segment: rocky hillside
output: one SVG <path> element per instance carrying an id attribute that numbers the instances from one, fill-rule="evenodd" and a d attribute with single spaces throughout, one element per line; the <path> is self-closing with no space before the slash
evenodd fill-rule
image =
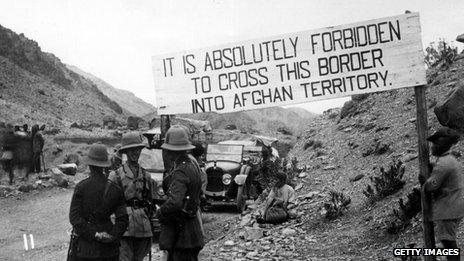
<path id="1" fill-rule="evenodd" d="M 0 109 L 0 122 L 11 122 L 15 124 L 30 123 L 44 123 L 48 125 L 66 126 L 73 122 L 92 122 L 101 123 L 103 116 L 111 116 L 122 119 L 123 109 L 115 102 L 102 93 L 94 83 L 68 69 L 57 57 L 52 54 L 43 52 L 37 43 L 21 34 L 17 34 L 9 29 L 0 26 Z"/>
<path id="2" fill-rule="evenodd" d="M 101 79 L 72 65 L 66 65 L 68 69 L 78 74 L 83 76 L 94 83 L 98 88 L 101 92 L 117 103 L 122 107 L 126 114 L 129 114 L 141 117 L 147 114 L 155 112 L 156 110 L 154 106 L 148 103 L 137 97 L 131 92 L 126 90 L 118 89 Z"/>
<path id="3" fill-rule="evenodd" d="M 205 255 L 219 252 L 220 260 L 230 260 L 231 256 L 239 260 L 396 260 L 393 256 L 393 248 L 407 246 L 411 244 L 417 247 L 423 246 L 420 214 L 415 216 L 406 227 L 395 234 L 387 232 L 390 222 L 395 219 L 393 209 L 399 209 L 398 201 L 407 197 L 418 183 L 418 171 L 416 122 L 416 109 L 413 87 L 399 90 L 355 97 L 353 102 L 346 104 L 342 110 L 330 110 L 309 122 L 304 135 L 300 136 L 295 147 L 290 153 L 289 157 L 297 157 L 300 167 L 306 170 L 293 180 L 297 192 L 298 218 L 277 226 L 259 226 L 253 221 L 252 214 L 244 215 L 234 223 L 224 237 L 210 243 L 205 249 Z M 428 119 L 430 133 L 440 127 L 433 109 L 459 88 L 464 88 L 464 55 L 460 54 L 450 66 L 440 66 L 428 70 L 427 75 L 428 84 L 427 91 Z M 405 185 L 396 192 L 374 202 L 369 202 L 363 192 L 372 182 L 371 178 L 381 175 L 381 168 L 389 169 L 394 159 L 402 161 L 405 168 L 403 179 Z M 324 204 L 329 202 L 331 190 L 342 192 L 351 199 L 347 213 L 331 221 L 326 219 Z M 464 141 L 454 148 L 455 155 L 464 155 Z M 464 245 L 462 228 L 458 236 L 458 245 Z M 459 160 L 464 164 L 462 156 Z M 340 117 L 341 111 L 344 117 Z"/>

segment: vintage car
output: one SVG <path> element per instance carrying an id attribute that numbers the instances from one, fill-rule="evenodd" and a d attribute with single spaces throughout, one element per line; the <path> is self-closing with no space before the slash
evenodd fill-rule
<path id="1" fill-rule="evenodd" d="M 206 157 L 205 171 L 207 175 L 206 197 L 209 204 L 220 202 L 223 204 L 234 204 L 240 213 L 244 211 L 246 207 L 246 200 L 252 197 L 251 193 L 253 186 L 253 173 L 258 170 L 261 162 L 261 147 L 242 142 L 233 142 L 229 143 L 223 142 L 216 144 L 209 144 L 207 148 Z"/>

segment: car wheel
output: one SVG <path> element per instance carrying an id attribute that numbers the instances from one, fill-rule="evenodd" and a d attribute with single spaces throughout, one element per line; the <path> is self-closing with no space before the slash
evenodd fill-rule
<path id="1" fill-rule="evenodd" d="M 236 196 L 237 210 L 240 214 L 241 213 L 246 209 L 246 199 L 244 193 L 244 187 L 245 186 L 242 185 L 238 186 L 237 197 Z"/>
<path id="2" fill-rule="evenodd" d="M 203 212 L 207 212 L 211 211 L 211 205 L 209 204 L 203 204 L 205 205 L 201 205 L 201 211 Z"/>

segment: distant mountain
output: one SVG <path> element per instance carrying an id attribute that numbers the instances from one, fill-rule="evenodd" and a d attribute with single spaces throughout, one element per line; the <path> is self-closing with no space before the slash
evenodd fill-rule
<path id="1" fill-rule="evenodd" d="M 183 117 L 209 121 L 214 129 L 224 129 L 231 125 L 235 125 L 237 129 L 249 132 L 256 132 L 264 134 L 274 134 L 280 130 L 284 129 L 288 129 L 292 132 L 300 131 L 306 126 L 312 115 L 310 112 L 304 113 L 297 109 L 295 112 L 294 108 L 287 109 L 280 107 L 272 107 L 269 108 L 247 111 L 222 114 L 214 113 L 186 114 L 181 116 Z"/>
<path id="2" fill-rule="evenodd" d="M 87 72 L 83 71 L 77 67 L 72 65 L 67 65 L 68 68 L 76 73 L 81 75 L 93 82 L 103 93 L 111 99 L 118 103 L 128 114 L 132 114 L 141 117 L 147 114 L 155 112 L 156 110 L 154 106 L 148 103 L 137 97 L 132 93 L 126 90 L 118 89 L 109 84 L 101 79 Z"/>
<path id="3" fill-rule="evenodd" d="M 311 112 L 303 108 L 297 107 L 289 107 L 291 108 L 286 108 L 287 111 L 291 111 L 296 113 L 301 117 L 305 119 L 310 119 L 315 117 L 319 115 L 318 114 Z"/>
<path id="4" fill-rule="evenodd" d="M 68 69 L 57 57 L 52 54 L 43 52 L 36 42 L 27 38 L 22 34 L 18 34 L 0 25 L 0 121 L 17 124 L 28 123 L 42 123 L 58 126 L 68 125 L 73 122 L 91 122 L 100 123 L 104 116 L 110 116 L 120 119 L 124 119 L 123 108 L 115 102 L 102 93 L 94 83 Z"/>

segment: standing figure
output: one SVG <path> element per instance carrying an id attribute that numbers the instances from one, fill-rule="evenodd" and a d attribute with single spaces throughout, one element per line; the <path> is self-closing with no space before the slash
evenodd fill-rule
<path id="1" fill-rule="evenodd" d="M 436 157 L 436 161 L 431 164 L 432 171 L 430 176 L 423 186 L 427 194 L 433 192 L 433 220 L 436 226 L 437 237 L 442 243 L 444 248 L 458 248 L 456 238 L 457 231 L 464 215 L 464 175 L 462 166 L 450 152 L 451 147 L 458 142 L 460 137 L 458 133 L 451 129 L 445 127 L 441 128 L 427 139 L 432 143 L 431 149 L 432 155 Z M 460 260 L 459 256 L 448 256 L 446 260 Z"/>
<path id="2" fill-rule="evenodd" d="M 160 221 L 161 225 L 161 231 L 159 241 L 159 248 L 168 252 L 168 261 L 191 261 L 198 260 L 198 255 L 204 244 L 204 239 L 198 215 L 201 191 L 201 176 L 199 168 L 192 160 L 187 151 L 195 148 L 190 142 L 186 131 L 181 126 L 172 126 L 166 134 L 165 143 L 161 146 L 166 152 L 168 158 L 173 159 L 172 169 L 163 181 L 163 189 L 166 191 L 167 199 L 159 209 L 156 214 Z"/>
<path id="3" fill-rule="evenodd" d="M 126 212 L 124 194 L 120 187 L 116 184 L 108 180 L 104 174 L 104 169 L 110 166 L 107 149 L 103 144 L 93 144 L 90 148 L 88 155 L 85 159 L 85 163 L 89 166 L 90 174 L 88 178 L 78 183 L 75 188 L 71 203 L 69 217 L 74 231 L 77 235 L 76 250 L 75 257 L 81 261 L 91 260 L 100 261 L 117 261 L 119 257 L 119 240 L 126 229 L 128 224 L 128 217 Z M 113 213 L 115 216 L 115 222 L 113 223 L 110 217 Z"/>
<path id="4" fill-rule="evenodd" d="M 146 146 L 143 142 L 141 135 L 136 132 L 131 132 L 123 135 L 121 145 L 119 152 L 127 155 L 127 162 L 122 164 L 118 169 L 110 173 L 109 179 L 117 183 L 124 191 L 127 208 L 127 212 L 129 216 L 129 225 L 121 240 L 120 257 L 120 261 L 142 261 L 151 249 L 152 228 L 150 219 L 152 210 L 151 205 L 154 195 L 155 187 L 153 181 L 143 168 L 139 165 L 138 161 L 142 150 Z"/>
<path id="5" fill-rule="evenodd" d="M 39 128 L 39 125 L 35 124 L 32 128 L 31 132 L 32 142 L 32 148 L 33 154 L 32 161 L 33 159 L 32 170 L 33 172 L 38 173 L 41 171 L 41 157 L 44 145 L 44 139 Z"/>
<path id="6" fill-rule="evenodd" d="M 118 150 L 121 148 L 121 144 L 117 144 L 115 147 L 111 156 L 111 165 L 110 170 L 115 170 L 119 169 L 122 165 L 122 155 L 120 151 Z"/>
<path id="7" fill-rule="evenodd" d="M 2 150 L 3 152 L 1 158 L 1 162 L 3 166 L 4 171 L 8 173 L 9 179 L 9 183 L 11 186 L 14 182 L 14 173 L 15 157 L 16 137 L 14 134 L 13 126 L 11 124 L 7 124 L 6 128 L 3 134 L 2 146 L 3 144 Z"/>

